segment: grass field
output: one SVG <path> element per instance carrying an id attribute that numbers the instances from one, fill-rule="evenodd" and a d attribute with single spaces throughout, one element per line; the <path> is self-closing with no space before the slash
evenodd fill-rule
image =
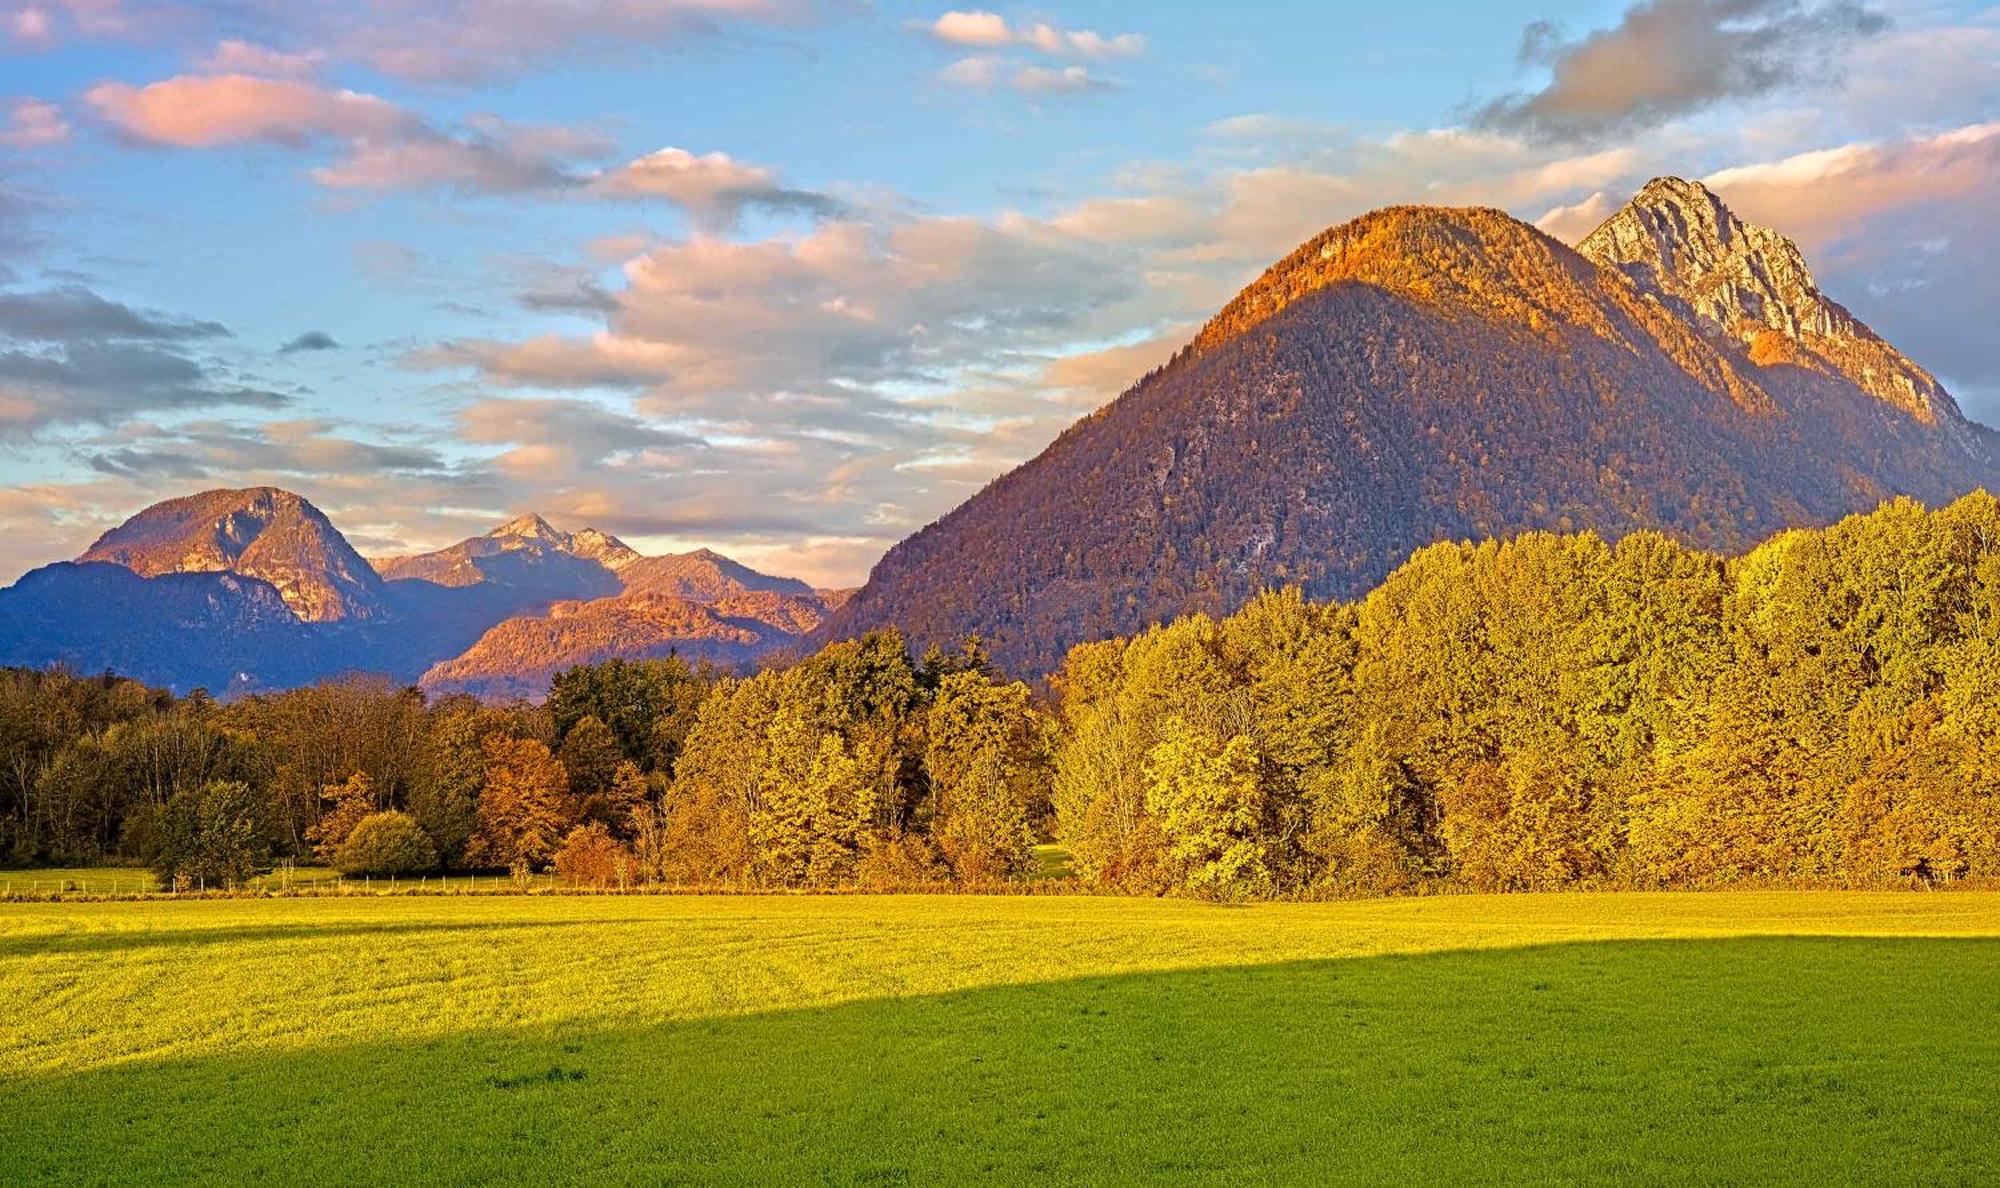
<path id="1" fill-rule="evenodd" d="M 1995 1183 L 2000 1167 L 2000 894 L 1764 893 L 1481 897 L 1244 907 L 1088 897 L 358 898 L 0 905 L 0 1182 L 694 1182 L 871 1183 L 1387 1180 L 1411 1177 L 1530 1181 Z"/>

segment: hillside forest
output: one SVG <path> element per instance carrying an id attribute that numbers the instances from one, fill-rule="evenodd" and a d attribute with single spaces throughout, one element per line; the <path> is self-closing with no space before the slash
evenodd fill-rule
<path id="1" fill-rule="evenodd" d="M 558 673 L 543 704 L 496 706 L 358 679 L 231 701 L 176 696 L 116 677 L 8 669 L 0 677 L 0 856 L 15 864 L 144 861 L 171 886 L 230 887 L 275 861 L 324 862 L 351 873 L 548 869 L 581 886 L 992 887 L 1025 877 L 1038 840 L 1067 846 L 1080 883 L 1094 890 L 1223 898 L 1312 897 L 1447 890 L 1935 885 L 2000 875 L 2000 501 L 1980 492 L 1936 511 L 1904 499 L 1822 529 L 1788 531 L 1733 559 L 1642 532 L 1610 544 L 1588 533 L 1425 547 L 1358 602 L 1312 603 L 1294 590 L 1266 591 L 1226 618 L 1190 615 L 1138 634 L 1074 647 L 1057 674 L 1035 689 L 997 673 L 977 642 L 917 657 L 887 629 L 745 677 L 669 660 L 604 662 Z"/>

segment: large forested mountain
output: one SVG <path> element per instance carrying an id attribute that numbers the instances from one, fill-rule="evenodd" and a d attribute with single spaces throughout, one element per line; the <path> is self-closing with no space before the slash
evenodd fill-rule
<path id="1" fill-rule="evenodd" d="M 941 520 L 894 547 L 821 634 L 833 638 L 887 623 L 905 628 L 919 646 L 979 633 L 1010 671 L 1049 671 L 1071 645 L 1196 610 L 1227 611 L 1262 587 L 1297 584 L 1316 597 L 1355 596 L 1430 541 L 1588 528 L 1610 537 L 1652 528 L 1699 546 L 1737 550 L 1785 526 L 1827 522 L 1900 493 L 1940 502 L 2000 479 L 2000 436 L 1967 421 L 1937 382 L 1818 291 L 1795 245 L 1777 233 L 1744 225 L 1700 185 L 1662 178 L 1575 250 L 1494 209 L 1393 208 L 1367 215 L 1311 239 L 1239 295 L 1169 363 Z"/>
<path id="2" fill-rule="evenodd" d="M 103 536 L 79 560 L 43 566 L 0 592 L 0 663 L 39 667 L 58 663 L 84 673 L 112 670 L 173 689 L 207 688 L 218 693 L 290 687 L 349 672 L 378 673 L 410 683 L 437 669 L 427 686 L 492 696 L 540 696 L 554 670 L 599 659 L 683 654 L 735 665 L 791 643 L 821 621 L 831 604 L 802 582 L 763 575 L 708 550 L 649 559 L 595 528 L 563 533 L 533 514 L 437 552 L 369 563 L 316 506 L 290 491 L 256 488 L 210 491 L 154 504 Z"/>

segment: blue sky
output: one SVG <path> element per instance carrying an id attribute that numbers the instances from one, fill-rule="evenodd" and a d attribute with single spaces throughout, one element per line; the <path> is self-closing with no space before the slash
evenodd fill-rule
<path id="1" fill-rule="evenodd" d="M 824 583 L 857 582 L 886 545 L 936 517 L 1161 360 L 1256 271 L 1320 228 L 1393 201 L 1496 205 L 1573 240 L 1655 173 L 1705 177 L 1744 215 L 1797 236 L 1830 292 L 1943 377 L 1972 414 L 2000 419 L 1992 217 L 2000 189 L 2000 10 L 1980 4 L 1677 0 L 1622 4 L 1063 4 L 988 8 L 802 0 L 381 0 L 369 5 L 0 0 L 0 580 L 82 549 L 96 533 L 153 500 L 207 487 L 272 482 L 307 494 L 371 554 L 441 545 L 526 510 L 619 533 L 647 552 L 704 545 Z"/>

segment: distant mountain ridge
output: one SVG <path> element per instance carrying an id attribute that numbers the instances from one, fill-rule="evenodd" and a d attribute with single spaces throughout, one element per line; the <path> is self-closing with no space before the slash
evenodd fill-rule
<path id="1" fill-rule="evenodd" d="M 0 593 L 0 662 L 38 667 L 58 662 L 86 673 L 108 668 L 169 687 L 227 692 L 286 687 L 349 672 L 375 672 L 415 683 L 441 665 L 454 675 L 448 689 L 490 696 L 540 696 L 554 670 L 611 656 L 656 656 L 677 652 L 734 666 L 791 643 L 822 620 L 830 604 L 803 582 L 762 574 L 709 550 L 649 559 L 601 530 L 560 531 L 532 513 L 433 553 L 383 559 L 379 573 L 309 500 L 276 488 L 209 491 L 156 503 L 105 534 L 79 560 L 41 567 Z M 546 615 L 569 620 L 553 635 L 537 625 Z"/>
<path id="2" fill-rule="evenodd" d="M 505 523 L 490 532 L 430 553 L 376 559 L 373 566 L 388 580 L 421 580 L 455 588 L 490 582 L 527 588 L 545 588 L 567 597 L 612 593 L 621 588 L 617 574 L 643 557 L 615 537 L 590 527 L 574 533 L 559 532 L 538 514 L 530 513 Z"/>
<path id="3" fill-rule="evenodd" d="M 920 647 L 979 633 L 1010 672 L 1050 672 L 1074 642 L 1129 632 L 1188 611 L 1227 612 L 1266 586 L 1298 585 L 1318 598 L 1358 596 L 1416 549 L 1433 541 L 1590 527 L 1609 537 L 1655 528 L 1702 547 L 1737 550 L 1783 527 L 1826 522 L 1901 493 L 1938 503 L 2000 479 L 2000 436 L 1965 419 L 1943 386 L 1820 292 L 1790 239 L 1743 223 L 1698 183 L 1659 178 L 1575 250 L 1498 210 L 1397 207 L 1371 213 L 1314 236 L 1232 299 L 1170 363 L 1069 429 L 1040 454 L 887 552 L 862 588 L 814 637 L 820 642 L 895 623 Z"/>

